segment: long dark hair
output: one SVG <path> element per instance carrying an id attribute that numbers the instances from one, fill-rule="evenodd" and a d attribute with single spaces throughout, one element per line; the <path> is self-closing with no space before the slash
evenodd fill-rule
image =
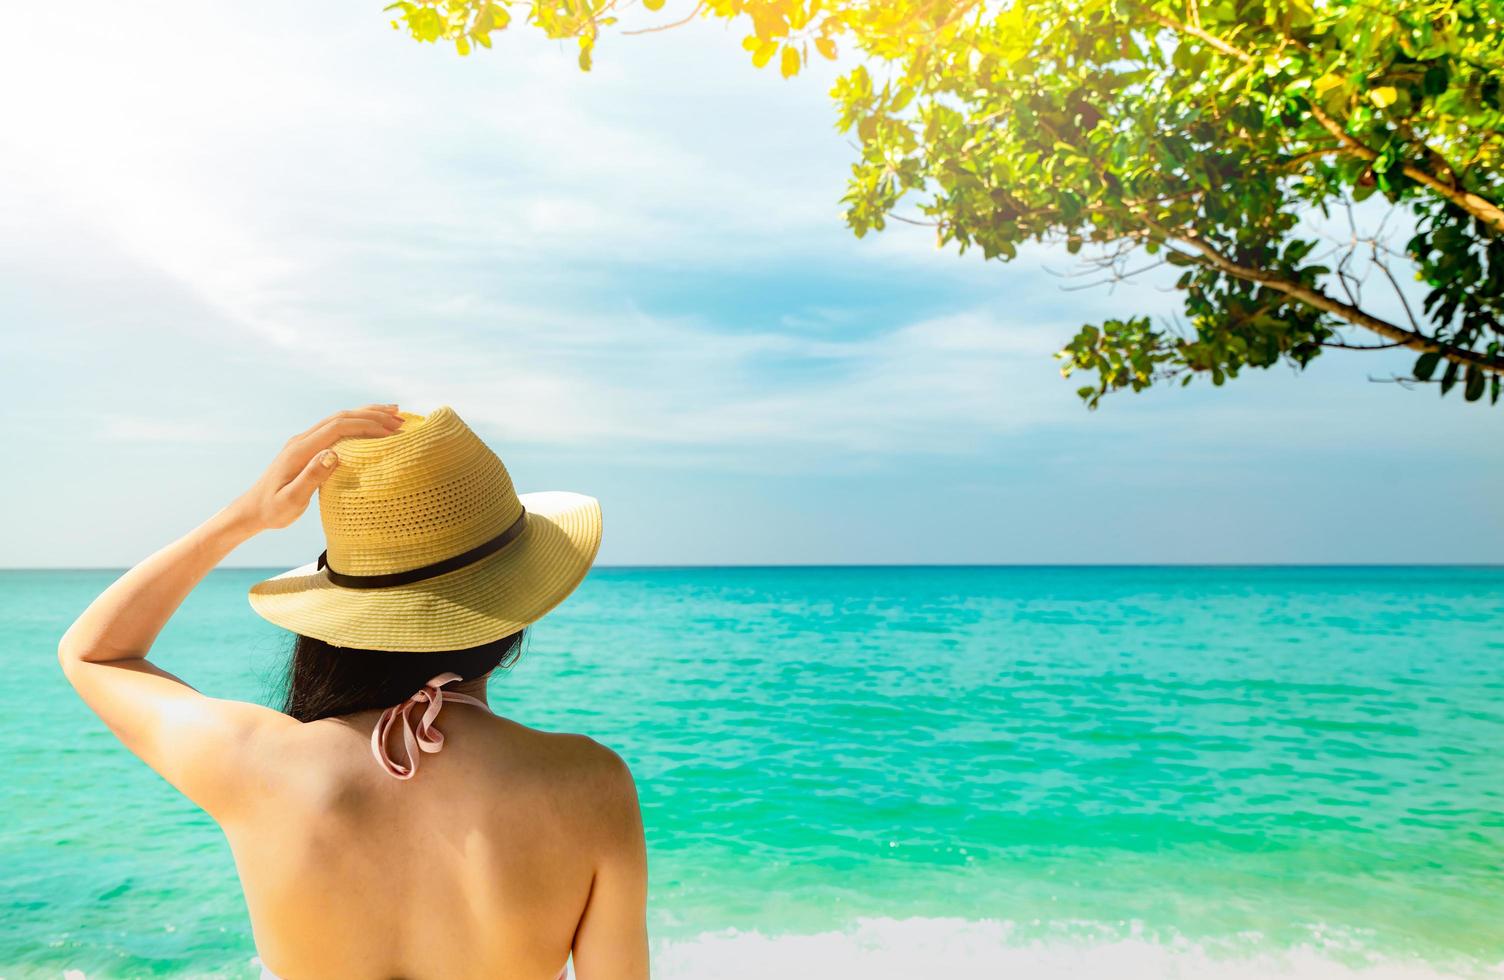
<path id="1" fill-rule="evenodd" d="M 296 636 L 284 679 L 283 712 L 298 720 L 306 722 L 368 709 L 389 707 L 405 700 L 438 673 L 455 672 L 468 682 L 498 668 L 505 669 L 515 663 L 521 653 L 525 630 L 481 646 L 452 651 L 419 653 L 368 650 L 340 647 L 303 635 Z"/>

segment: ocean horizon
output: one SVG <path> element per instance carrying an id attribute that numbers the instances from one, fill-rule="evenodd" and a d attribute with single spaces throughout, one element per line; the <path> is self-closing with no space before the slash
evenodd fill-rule
<path id="1" fill-rule="evenodd" d="M 1433 569 L 1437 568 L 1478 569 L 1504 569 L 1504 562 L 1385 562 L 1020 562 L 858 562 L 758 563 L 622 563 L 596 562 L 593 570 L 798 569 L 1180 569 L 1370 569 Z M 131 565 L 60 565 L 54 566 L 0 565 L 0 572 L 39 572 L 72 571 L 125 572 Z M 245 564 L 229 564 L 218 566 L 216 571 L 239 571 L 279 573 L 296 566 L 291 563 L 285 565 Z"/>
<path id="2" fill-rule="evenodd" d="M 529 636 L 519 665 L 490 684 L 492 708 L 529 726 L 587 733 L 623 755 L 638 779 L 651 862 L 649 919 L 658 978 L 1010 976 L 1014 977 L 1504 977 L 1504 565 L 956 565 L 602 566 Z M 66 686 L 52 654 L 63 629 L 120 569 L 0 569 L 0 655 L 28 700 L 0 723 L 11 757 L 10 786 L 0 807 L 0 977 L 254 977 L 255 951 L 228 848 L 215 824 L 124 750 Z M 245 588 L 286 566 L 221 567 L 192 594 L 161 636 L 152 659 L 208 693 L 274 704 L 289 637 L 249 611 Z"/>

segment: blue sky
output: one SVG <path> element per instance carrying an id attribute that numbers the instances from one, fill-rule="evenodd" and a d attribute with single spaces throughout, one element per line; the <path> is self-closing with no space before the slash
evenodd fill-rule
<path id="1" fill-rule="evenodd" d="M 70 15 L 68 38 L 44 45 L 18 31 L 0 38 L 0 80 L 11 94 L 0 144 L 0 378 L 8 457 L 0 565 L 118 565 L 133 562 L 214 511 L 248 484 L 288 435 L 340 406 L 392 399 L 417 412 L 450 403 L 502 454 L 521 489 L 580 489 L 604 501 L 603 563 L 1496 561 L 1504 551 L 1504 412 L 1368 381 L 1406 368 L 1409 357 L 1332 354 L 1302 377 L 1277 369 L 1229 384 L 1117 397 L 1088 414 L 1049 356 L 1082 321 L 1175 307 L 1153 282 L 1079 293 L 1061 289 L 1073 263 L 1061 250 L 1037 248 L 1008 266 L 936 250 L 927 230 L 900 226 L 859 242 L 843 228 L 838 203 L 853 150 L 832 125 L 827 67 L 791 81 L 750 68 L 736 32 L 718 24 L 604 43 L 591 74 L 578 73 L 568 47 L 518 30 L 471 59 L 409 42 L 388 27 L 379 5 L 246 5 L 159 4 Z M 315 516 L 242 547 L 232 564 L 293 565 L 317 555 L 322 535 Z"/>

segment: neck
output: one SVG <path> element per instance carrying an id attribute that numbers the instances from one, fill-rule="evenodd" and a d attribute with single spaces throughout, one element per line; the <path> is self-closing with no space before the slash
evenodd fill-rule
<path id="1" fill-rule="evenodd" d="M 444 691 L 464 694 L 485 701 L 487 700 L 487 691 L 490 672 L 478 678 L 450 684 L 445 686 Z"/>

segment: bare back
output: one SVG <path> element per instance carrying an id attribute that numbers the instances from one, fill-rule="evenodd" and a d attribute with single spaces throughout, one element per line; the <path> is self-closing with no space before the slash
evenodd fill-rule
<path id="1" fill-rule="evenodd" d="M 558 491 L 518 495 L 500 459 L 446 406 L 425 417 L 377 404 L 335 414 L 290 439 L 252 488 L 186 534 L 134 565 L 91 603 L 58 642 L 58 660 L 69 682 L 125 746 L 219 823 L 231 844 L 264 966 L 285 980 L 442 980 L 501 976 L 552 980 L 572 956 L 577 980 L 645 980 L 649 971 L 645 916 L 647 873 L 641 816 L 631 775 L 619 757 L 586 737 L 539 732 L 491 715 L 484 702 L 485 682 L 531 624 L 565 598 L 587 573 L 600 545 L 600 506 L 594 497 Z M 325 560 L 252 586 L 251 608 L 325 651 L 316 672 L 328 679 L 340 648 L 412 655 L 447 652 L 463 672 L 440 669 L 398 706 L 304 723 L 265 705 L 208 696 L 147 659 L 156 637 L 193 588 L 239 545 L 265 530 L 289 526 L 319 493 L 329 559 L 355 562 L 338 576 Z M 428 754 L 372 757 L 371 734 L 378 721 L 403 723 L 395 737 L 426 743 Z M 331 615 L 348 627 L 338 638 L 301 631 L 304 616 L 326 626 Z M 411 709 L 422 704 L 418 734 L 408 728 Z M 330 520 L 329 515 L 379 515 L 379 520 Z"/>
<path id="2" fill-rule="evenodd" d="M 253 750 L 278 777 L 232 820 L 222 820 L 244 888 L 258 950 L 267 968 L 286 980 L 348 976 L 422 978 L 510 977 L 554 980 L 575 948 L 577 975 L 623 976 L 612 963 L 588 964 L 588 930 L 612 930 L 612 923 L 592 923 L 592 891 L 601 905 L 601 889 L 632 886 L 615 880 L 640 846 L 640 820 L 630 775 L 617 755 L 586 737 L 540 732 L 467 705 L 446 704 L 436 722 L 446 738 L 441 752 L 422 755 L 419 770 L 411 780 L 392 779 L 373 759 L 369 742 L 377 711 L 280 728 Z"/>

